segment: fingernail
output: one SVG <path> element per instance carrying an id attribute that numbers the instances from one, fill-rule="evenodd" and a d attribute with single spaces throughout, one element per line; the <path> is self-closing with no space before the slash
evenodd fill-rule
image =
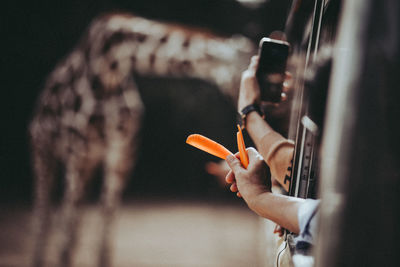
<path id="1" fill-rule="evenodd" d="M 230 162 L 234 160 L 234 156 L 230 154 L 226 157 L 226 161 L 230 161 Z"/>

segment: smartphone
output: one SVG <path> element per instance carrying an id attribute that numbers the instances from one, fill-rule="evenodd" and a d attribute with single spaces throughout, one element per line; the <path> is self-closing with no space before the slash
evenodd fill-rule
<path id="1" fill-rule="evenodd" d="M 261 92 L 261 101 L 280 102 L 283 84 L 285 78 L 285 74 L 286 64 L 289 53 L 290 46 L 288 42 L 264 37 L 261 39 L 259 49 L 259 62 L 258 67 L 256 71 L 256 76 Z"/>

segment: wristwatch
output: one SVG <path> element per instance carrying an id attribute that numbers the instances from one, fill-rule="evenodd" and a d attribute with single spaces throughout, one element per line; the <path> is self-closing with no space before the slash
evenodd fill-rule
<path id="1" fill-rule="evenodd" d="M 239 123 L 242 129 L 245 129 L 247 115 L 252 112 L 254 111 L 258 113 L 261 116 L 263 116 L 263 114 L 261 110 L 259 105 L 257 104 L 250 104 L 246 106 L 240 111 L 240 123 Z"/>

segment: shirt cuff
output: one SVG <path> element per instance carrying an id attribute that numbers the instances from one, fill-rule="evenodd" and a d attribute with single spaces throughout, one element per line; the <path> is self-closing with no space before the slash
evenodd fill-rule
<path id="1" fill-rule="evenodd" d="M 297 241 L 301 241 L 309 243 L 314 244 L 316 236 L 317 229 L 318 209 L 320 202 L 320 200 L 310 199 L 306 199 L 306 201 L 300 205 L 298 212 L 298 218 L 300 233 L 298 237 L 297 236 Z"/>
<path id="2" fill-rule="evenodd" d="M 282 146 L 288 145 L 288 146 L 292 147 L 294 146 L 294 142 L 283 137 L 278 133 L 274 131 L 271 131 L 262 138 L 261 142 L 261 146 L 263 151 L 266 151 L 266 157 L 265 159 L 268 164 L 270 164 L 271 159 L 274 155 L 277 150 Z"/>

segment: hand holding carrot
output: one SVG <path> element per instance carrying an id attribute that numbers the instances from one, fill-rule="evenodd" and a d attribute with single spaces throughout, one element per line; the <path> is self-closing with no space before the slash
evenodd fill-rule
<path id="1" fill-rule="evenodd" d="M 186 143 L 187 143 L 197 148 L 213 155 L 221 158 L 226 160 L 229 155 L 233 156 L 232 152 L 231 152 L 222 145 L 206 137 L 199 134 L 192 134 L 187 138 Z M 242 167 L 247 168 L 249 164 L 249 158 L 247 154 L 245 145 L 242 131 L 239 125 L 237 125 L 238 129 L 237 136 L 237 141 L 239 157 Z M 231 191 L 236 192 L 238 197 L 241 197 L 241 194 L 239 193 L 235 183 L 232 179 L 231 186 Z"/>
<path id="2" fill-rule="evenodd" d="M 213 155 L 225 160 L 228 155 L 234 155 L 229 150 L 222 145 L 202 135 L 198 134 L 193 134 L 188 136 L 186 143 L 206 152 Z M 237 125 L 238 129 L 237 136 L 237 140 L 238 150 L 240 154 L 240 159 L 243 166 L 247 169 L 248 163 L 248 157 L 245 149 L 246 149 L 243 136 L 241 129 L 239 125 Z"/>
<path id="3" fill-rule="evenodd" d="M 247 170 L 243 167 L 238 158 L 238 154 L 235 156 L 229 155 L 226 160 L 231 169 L 231 171 L 227 174 L 226 178 L 226 182 L 232 184 L 230 188 L 232 192 L 240 192 L 240 194 L 245 200 L 248 204 L 250 202 L 259 195 L 266 192 L 271 192 L 271 181 L 268 179 L 266 179 L 268 171 L 267 165 L 260 154 L 253 148 L 246 149 L 249 159 L 249 164 Z"/>

